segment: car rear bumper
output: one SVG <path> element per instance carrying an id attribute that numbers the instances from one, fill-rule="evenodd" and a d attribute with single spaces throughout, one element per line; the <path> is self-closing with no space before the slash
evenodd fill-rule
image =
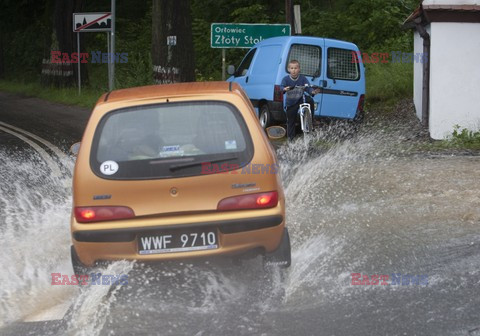
<path id="1" fill-rule="evenodd" d="M 122 221 L 117 221 L 116 227 L 108 228 L 108 224 L 80 224 L 72 221 L 72 241 L 79 259 L 85 266 L 91 266 L 97 261 L 110 260 L 128 260 L 155 261 L 214 256 L 219 255 L 231 255 L 240 254 L 252 250 L 259 250 L 267 253 L 275 250 L 280 243 L 285 225 L 283 216 L 278 214 L 237 219 L 210 220 L 185 223 L 179 223 L 163 225 L 140 225 L 142 224 L 151 224 L 151 220 L 139 220 L 132 226 L 130 220 L 128 227 L 122 226 Z M 213 228 L 217 231 L 219 248 L 213 249 L 184 252 L 176 252 L 144 255 L 138 253 L 138 239 L 140 235 L 159 233 L 165 230 L 185 229 L 192 228 L 198 229 L 203 227 Z"/>

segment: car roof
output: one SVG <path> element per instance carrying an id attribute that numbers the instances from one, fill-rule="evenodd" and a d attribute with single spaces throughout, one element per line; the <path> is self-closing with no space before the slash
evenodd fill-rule
<path id="1" fill-rule="evenodd" d="M 338 42 L 344 45 L 349 45 L 354 48 L 358 47 L 352 42 L 335 39 L 321 37 L 305 36 L 280 36 L 278 37 L 274 37 L 263 40 L 256 44 L 255 46 L 258 46 L 274 44 L 280 43 L 278 44 L 301 43 L 311 43 L 313 44 L 318 43 L 319 40 L 323 40 L 333 42 Z"/>
<path id="2" fill-rule="evenodd" d="M 230 92 L 241 96 L 241 87 L 236 83 L 220 81 L 215 82 L 197 82 L 179 83 L 158 85 L 154 85 L 124 89 L 115 90 L 107 93 L 101 96 L 97 103 L 97 105 L 127 101 L 132 101 L 149 99 L 185 96 L 200 95 L 216 93 L 228 93 Z"/>

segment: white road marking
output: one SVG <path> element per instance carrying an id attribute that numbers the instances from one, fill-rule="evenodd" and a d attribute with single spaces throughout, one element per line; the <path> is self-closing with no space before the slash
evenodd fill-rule
<path id="1" fill-rule="evenodd" d="M 58 166 L 56 163 L 46 151 L 37 144 L 31 140 L 20 134 L 16 132 L 1 126 L 0 125 L 0 130 L 1 130 L 14 136 L 24 141 L 36 150 L 45 161 L 51 170 L 53 175 L 59 179 L 62 175 Z"/>
<path id="2" fill-rule="evenodd" d="M 46 146 L 54 152 L 60 159 L 60 160 L 64 161 L 67 157 L 63 151 L 62 151 L 57 147 L 48 141 L 34 134 L 17 127 L 14 126 L 0 121 L 0 125 L 2 125 L 25 135 L 29 136 L 29 137 L 38 141 Z"/>

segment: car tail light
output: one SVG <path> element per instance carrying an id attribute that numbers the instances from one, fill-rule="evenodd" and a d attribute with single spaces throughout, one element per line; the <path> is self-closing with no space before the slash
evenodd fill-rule
<path id="1" fill-rule="evenodd" d="M 280 85 L 275 85 L 274 88 L 274 95 L 273 100 L 277 102 L 282 102 L 283 104 L 283 91 Z"/>
<path id="2" fill-rule="evenodd" d="M 77 222 L 81 223 L 102 221 L 122 219 L 131 218 L 135 216 L 133 210 L 128 207 L 120 206 L 93 206 L 91 207 L 75 207 L 74 212 L 75 217 Z"/>
<path id="3" fill-rule="evenodd" d="M 365 95 L 362 94 L 359 99 L 358 105 L 357 107 L 357 111 L 363 112 L 364 107 Z"/>
<path id="4" fill-rule="evenodd" d="M 275 207 L 278 203 L 278 194 L 276 190 L 271 192 L 250 194 L 237 196 L 226 198 L 220 201 L 217 206 L 217 210 L 231 210 L 254 209 L 268 208 Z"/>

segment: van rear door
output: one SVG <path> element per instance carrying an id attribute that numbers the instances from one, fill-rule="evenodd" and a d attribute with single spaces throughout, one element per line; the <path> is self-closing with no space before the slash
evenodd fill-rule
<path id="1" fill-rule="evenodd" d="M 357 61 L 356 57 L 358 49 L 352 47 L 352 44 L 334 40 L 325 39 L 325 45 L 323 57 L 326 70 L 322 73 L 323 94 L 320 116 L 352 119 L 355 117 L 360 98 L 365 92 L 365 79 L 363 65 Z"/>

